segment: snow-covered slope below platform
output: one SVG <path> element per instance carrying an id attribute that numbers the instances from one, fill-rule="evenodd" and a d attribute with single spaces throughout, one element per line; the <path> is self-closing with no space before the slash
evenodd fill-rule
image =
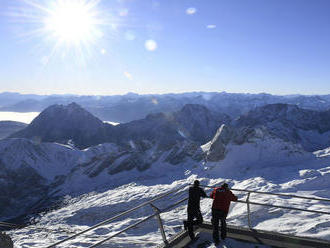
<path id="1" fill-rule="evenodd" d="M 38 200 L 53 196 L 64 197 L 64 202 L 57 209 L 41 214 L 34 220 L 36 224 L 11 233 L 17 247 L 42 247 L 52 243 L 66 236 L 77 232 L 146 201 L 159 194 L 194 181 L 198 177 L 204 185 L 215 185 L 226 181 L 234 188 L 273 192 L 284 192 L 330 198 L 330 157 L 327 150 L 312 153 L 304 151 L 300 145 L 287 142 L 271 135 L 264 129 L 258 128 L 239 133 L 232 132 L 230 128 L 222 126 L 213 140 L 200 148 L 196 143 L 186 141 L 177 143 L 168 150 L 159 149 L 155 144 L 143 140 L 139 143 L 132 141 L 129 147 L 112 144 L 103 144 L 83 150 L 79 150 L 58 144 L 36 143 L 22 139 L 4 140 L 0 142 L 2 174 L 1 187 L 6 191 L 2 203 L 10 202 L 11 205 L 3 205 L 2 216 L 7 216 L 15 214 L 10 210 L 28 211 Z M 252 206 L 252 219 L 254 227 L 269 230 L 300 235 L 330 239 L 330 217 L 285 210 Z M 155 220 L 150 220 L 145 224 L 127 232 L 104 247 L 144 247 L 153 247 L 162 240 Z M 133 214 L 97 229 L 70 246 L 63 247 L 85 247 L 106 236 L 110 235 L 154 212 L 149 205 Z M 252 194 L 250 200 L 286 206 L 290 205 L 330 212 L 329 206 L 320 202 L 300 201 Z M 182 220 L 186 218 L 186 207 L 184 203 L 177 208 L 162 214 L 168 237 L 182 229 Z M 239 203 L 234 203 L 227 220 L 234 225 L 247 226 L 246 205 Z M 186 191 L 173 197 L 169 197 L 154 203 L 158 207 L 163 208 L 186 195 Z M 206 220 L 211 220 L 211 199 L 203 199 L 201 206 Z M 245 199 L 247 194 L 238 194 L 241 199 Z M 221 152 L 221 156 L 209 157 Z"/>
<path id="2" fill-rule="evenodd" d="M 87 228 L 97 223 L 146 201 L 157 195 L 191 182 L 198 177 L 203 185 L 214 185 L 227 181 L 233 188 L 272 192 L 283 192 L 300 195 L 320 197 L 330 197 L 330 162 L 330 158 L 310 158 L 302 163 L 294 163 L 294 158 L 279 169 L 280 164 L 273 163 L 271 167 L 249 166 L 245 164 L 240 164 L 236 166 L 233 173 L 225 174 L 228 169 L 223 161 L 216 163 L 200 165 L 187 164 L 169 172 L 161 177 L 151 175 L 157 171 L 150 169 L 142 173 L 145 177 L 141 177 L 137 183 L 132 183 L 101 192 L 94 192 L 67 199 L 66 205 L 56 210 L 40 215 L 36 224 L 20 230 L 10 232 L 17 248 L 42 247 Z M 330 216 L 321 215 L 273 208 L 266 208 L 252 205 L 252 223 L 255 228 L 281 232 L 304 236 L 321 238 L 330 240 Z M 153 219 L 123 234 L 102 247 L 154 247 L 161 242 L 161 235 L 158 228 L 157 220 Z M 111 224 L 107 224 L 76 240 L 62 247 L 87 247 L 92 244 L 153 213 L 149 205 Z M 265 203 L 326 211 L 330 212 L 330 206 L 320 202 L 304 200 L 293 200 L 284 198 L 252 194 L 250 200 Z M 168 237 L 182 229 L 182 220 L 186 218 L 186 207 L 185 203 L 177 208 L 162 214 Z M 233 203 L 227 221 L 234 225 L 247 226 L 247 218 L 246 205 L 241 203 Z M 174 197 L 168 197 L 154 203 L 158 207 L 163 208 L 187 195 L 187 189 Z M 201 209 L 205 220 L 211 220 L 211 199 L 203 199 L 201 203 Z M 113 180 L 132 176 L 133 172 L 121 172 L 119 177 Z M 246 198 L 246 194 L 239 194 L 235 191 L 241 200 Z M 248 172 L 251 176 L 247 177 L 243 174 Z M 232 152 L 238 148 L 232 147 Z M 146 172 L 150 170 L 150 175 Z"/>
<path id="3" fill-rule="evenodd" d="M 196 160 L 201 153 L 201 149 L 195 143 L 185 142 L 180 143 L 168 150 L 160 150 L 151 144 L 134 144 L 130 147 L 122 147 L 115 144 L 103 144 L 83 150 L 79 150 L 71 147 L 54 143 L 39 143 L 24 139 L 8 139 L 0 141 L 0 187 L 3 192 L 0 197 L 0 216 L 1 220 L 17 217 L 22 214 L 29 214 L 37 208 L 50 207 L 46 205 L 53 197 L 62 197 L 66 194 L 77 195 L 94 191 L 104 191 L 114 187 L 148 178 L 160 180 L 169 172 L 173 177 L 166 178 L 166 182 L 185 177 L 184 171 L 185 165 L 192 163 L 197 164 Z"/>

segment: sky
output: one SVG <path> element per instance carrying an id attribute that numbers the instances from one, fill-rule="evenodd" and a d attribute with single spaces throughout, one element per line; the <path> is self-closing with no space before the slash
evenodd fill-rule
<path id="1" fill-rule="evenodd" d="M 330 0 L 130 0 L 0 0 L 0 92 L 7 91 L 25 93 L 48 94 L 62 94 L 67 93 L 89 95 L 108 95 L 134 92 L 142 94 L 157 93 L 203 91 L 218 91 L 254 93 L 266 92 L 273 94 L 330 94 Z"/>

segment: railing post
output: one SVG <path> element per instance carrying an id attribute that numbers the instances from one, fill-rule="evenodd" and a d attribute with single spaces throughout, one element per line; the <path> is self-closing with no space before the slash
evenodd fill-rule
<path id="1" fill-rule="evenodd" d="M 167 247 L 168 243 L 169 244 L 166 238 L 166 234 L 165 233 L 163 224 L 162 220 L 160 216 L 160 210 L 155 206 L 151 203 L 150 202 L 150 206 L 154 209 L 155 213 L 157 213 L 157 218 L 158 222 L 162 237 L 163 241 Z"/>
<path id="2" fill-rule="evenodd" d="M 250 208 L 250 204 L 249 200 L 251 192 L 248 192 L 247 198 L 246 200 L 247 206 L 248 222 L 248 226 L 251 230 L 252 229 L 251 218 Z"/>

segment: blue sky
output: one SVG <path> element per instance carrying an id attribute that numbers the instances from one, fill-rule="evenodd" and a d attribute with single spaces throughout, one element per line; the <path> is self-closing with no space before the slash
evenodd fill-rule
<path id="1" fill-rule="evenodd" d="M 44 94 L 61 93 L 90 94 L 124 94 L 128 92 L 149 93 L 183 92 L 192 91 L 221 91 L 254 93 L 265 92 L 275 94 L 330 94 L 330 0 L 325 0 L 157 0 L 102 0 L 95 7 L 98 17 L 107 22 L 97 26 L 102 35 L 78 52 L 75 46 L 58 47 L 52 55 L 56 39 L 46 32 L 31 34 L 44 25 L 44 13 L 23 1 L 13 0 L 1 0 L 0 5 L 0 55 L 0 91 L 9 91 Z M 145 45 L 148 39 L 157 44 L 157 48 L 152 51 L 148 50 Z M 50 8 L 50 1 L 35 1 L 46 8 Z"/>

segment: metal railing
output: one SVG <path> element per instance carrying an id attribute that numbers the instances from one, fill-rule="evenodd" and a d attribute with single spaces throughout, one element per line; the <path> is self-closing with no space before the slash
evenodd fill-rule
<path id="1" fill-rule="evenodd" d="M 157 217 L 162 236 L 163 242 L 166 244 L 164 245 L 168 245 L 168 242 L 166 238 L 166 234 L 165 233 L 163 224 L 161 219 L 160 214 L 169 210 L 173 208 L 187 200 L 188 200 L 188 197 L 178 201 L 175 203 L 161 210 L 157 208 L 157 209 L 154 214 L 151 215 L 141 220 L 136 223 L 129 226 L 122 230 L 103 240 L 93 245 L 88 247 L 88 248 L 92 248 L 96 247 L 117 236 L 124 232 L 137 226 L 153 218 L 153 217 Z M 150 202 L 151 207 L 155 207 L 151 204 Z"/>
<path id="2" fill-rule="evenodd" d="M 107 224 L 115 220 L 128 214 L 141 208 L 148 205 L 154 210 L 154 213 L 133 224 L 128 226 L 112 235 L 88 247 L 89 248 L 94 248 L 123 233 L 155 217 L 157 218 L 159 227 L 162 237 L 162 239 L 165 245 L 168 245 L 168 241 L 164 230 L 164 226 L 160 214 L 170 210 L 184 202 L 188 200 L 188 196 L 163 209 L 160 209 L 153 205 L 153 201 L 154 202 L 179 191 L 191 185 L 187 184 L 163 194 L 157 196 L 153 199 L 139 205 L 138 206 L 123 212 L 115 216 L 93 226 L 87 229 L 51 245 L 45 248 L 51 248 L 70 240 L 75 238 L 100 226 Z M 284 206 L 256 202 L 250 201 L 250 197 L 252 193 L 259 194 L 278 196 L 311 200 L 319 201 L 330 202 L 330 199 L 310 197 L 279 193 L 275 193 L 258 191 L 254 191 L 242 189 L 237 189 L 233 188 L 230 190 L 237 191 L 247 193 L 247 196 L 245 200 L 239 200 L 236 202 L 247 204 L 247 211 L 248 225 L 250 229 L 252 229 L 251 218 L 251 212 L 250 205 L 258 205 L 268 207 L 273 207 L 282 209 L 295 210 L 305 212 L 316 213 L 321 214 L 330 215 L 330 212 L 315 210 L 306 209 Z M 201 187 L 208 188 L 215 188 L 215 186 L 200 185 Z"/>
<path id="3" fill-rule="evenodd" d="M 23 225 L 21 225 L 10 223 L 4 222 L 0 222 L 0 227 L 9 228 L 16 228 L 23 227 Z"/>
<path id="4" fill-rule="evenodd" d="M 250 197 L 252 193 L 257 194 L 268 195 L 285 197 L 292 198 L 310 200 L 317 201 L 321 201 L 325 202 L 330 203 L 330 199 L 302 196 L 292 194 L 278 193 L 267 192 L 257 191 L 248 190 L 244 189 L 239 189 L 233 188 L 230 190 L 235 191 L 247 193 L 246 199 L 244 200 L 239 200 L 236 202 L 247 204 L 247 210 L 248 226 L 251 230 L 252 229 L 251 216 L 251 210 L 250 205 L 256 205 L 268 207 L 276 207 L 274 208 L 293 210 L 305 212 L 315 213 L 319 214 L 330 215 L 330 212 L 328 212 L 317 210 L 306 209 L 293 207 L 277 205 L 264 203 L 256 202 L 250 200 Z M 213 187 L 205 185 L 201 185 L 201 187 L 208 188 L 213 188 Z"/>
<path id="5" fill-rule="evenodd" d="M 163 194 L 159 195 L 148 201 L 137 206 L 112 217 L 91 227 L 86 229 L 86 230 L 79 232 L 71 236 L 44 248 L 52 248 L 57 246 L 58 245 L 73 239 L 83 234 L 93 230 L 103 225 L 108 224 L 119 218 L 124 216 L 141 208 L 148 205 L 154 209 L 155 206 L 152 203 L 165 197 L 175 193 L 189 186 L 189 184 L 186 184 L 182 186 L 170 191 Z M 132 225 L 127 227 L 121 231 L 115 234 L 103 241 L 98 242 L 98 243 L 94 245 L 90 247 L 95 247 L 114 237 L 115 237 L 124 232 L 130 229 L 135 227 L 140 224 L 158 215 L 165 210 L 159 210 L 159 211 L 152 215 Z M 161 225 L 159 229 L 164 230 L 162 225 Z M 163 237 L 164 243 L 166 239 L 166 236 L 164 240 L 164 235 Z"/>

